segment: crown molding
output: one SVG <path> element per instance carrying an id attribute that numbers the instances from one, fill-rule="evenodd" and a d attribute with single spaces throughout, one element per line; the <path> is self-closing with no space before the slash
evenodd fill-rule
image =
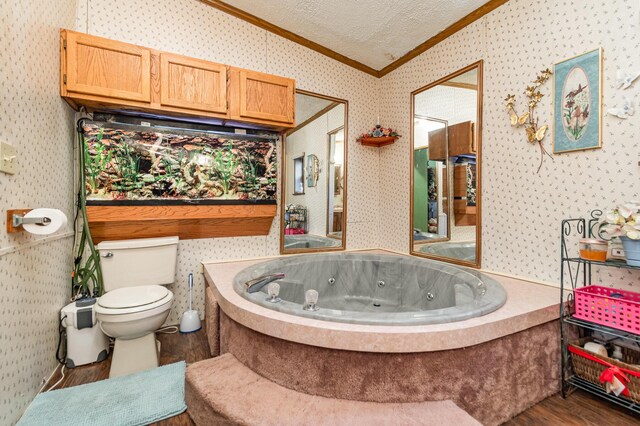
<path id="1" fill-rule="evenodd" d="M 508 2 L 508 0 L 491 0 L 429 39 L 414 48 L 390 64 L 379 70 L 373 68 L 287 30 L 219 0 L 200 0 L 201 2 L 242 20 L 294 42 L 375 77 L 380 78 L 388 74 L 436 45 L 497 8 Z"/>
<path id="2" fill-rule="evenodd" d="M 243 20 L 263 29 L 315 51 L 354 68 L 373 76 L 378 77 L 378 71 L 362 63 L 347 57 L 319 44 L 305 38 L 244 11 L 219 0 L 199 0 L 202 2 L 235 17 Z"/>
<path id="3" fill-rule="evenodd" d="M 419 45 L 392 63 L 378 71 L 378 77 L 381 77 L 393 71 L 433 47 L 437 44 L 489 13 L 509 1 L 507 0 L 491 0 L 434 36 Z"/>

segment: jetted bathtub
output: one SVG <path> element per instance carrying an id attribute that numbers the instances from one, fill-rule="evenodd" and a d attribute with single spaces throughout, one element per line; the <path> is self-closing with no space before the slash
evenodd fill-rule
<path id="1" fill-rule="evenodd" d="M 284 249 L 313 248 L 336 247 L 341 245 L 341 239 L 337 239 L 307 234 L 303 234 L 299 235 L 284 235 Z"/>
<path id="2" fill-rule="evenodd" d="M 476 243 L 472 241 L 473 242 L 447 242 L 428 244 L 423 245 L 420 249 L 420 252 L 432 254 L 473 262 L 475 262 L 476 247 Z"/>
<path id="3" fill-rule="evenodd" d="M 475 270 L 447 265 L 433 261 L 403 256 L 356 253 L 334 253 L 287 257 L 254 265 L 239 272 L 234 279 L 234 290 L 244 298 L 261 306 L 284 313 L 328 321 L 377 325 L 411 325 L 434 324 L 465 320 L 495 311 L 506 303 L 506 292 L 500 283 L 490 277 Z M 268 302 L 267 286 L 257 293 L 247 293 L 245 286 L 246 281 L 274 273 L 284 273 L 285 277 L 277 281 L 280 285 L 279 302 Z M 319 294 L 316 311 L 304 311 L 305 291 L 315 289 Z"/>

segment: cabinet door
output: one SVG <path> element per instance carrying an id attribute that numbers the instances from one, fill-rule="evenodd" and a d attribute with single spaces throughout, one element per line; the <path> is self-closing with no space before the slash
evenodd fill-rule
<path id="1" fill-rule="evenodd" d="M 239 70 L 239 105 L 240 109 L 239 113 L 242 118 L 250 118 L 283 123 L 294 123 L 295 109 L 295 81 L 290 79 L 257 72 L 245 70 Z"/>
<path id="2" fill-rule="evenodd" d="M 161 105 L 217 113 L 227 113 L 227 71 L 225 66 L 207 61 L 162 52 L 160 56 L 161 68 L 160 78 L 161 82 L 161 88 L 160 101 Z"/>
<path id="3" fill-rule="evenodd" d="M 439 160 L 446 160 L 447 156 L 446 149 L 446 137 L 445 128 L 440 129 L 429 132 L 428 136 L 429 138 L 429 149 L 428 153 L 430 161 Z"/>
<path id="4" fill-rule="evenodd" d="M 467 165 L 455 165 L 454 168 L 454 197 L 458 199 L 463 198 L 466 200 L 467 194 Z"/>
<path id="5" fill-rule="evenodd" d="M 150 102 L 150 83 L 151 71 L 150 62 L 151 50 L 142 47 L 75 32 L 68 31 L 66 35 L 66 91 L 71 92 L 136 101 Z"/>
<path id="6" fill-rule="evenodd" d="M 470 121 L 464 122 L 449 126 L 449 156 L 451 157 L 466 154 L 474 154 L 476 151 L 475 146 L 474 123 Z"/>

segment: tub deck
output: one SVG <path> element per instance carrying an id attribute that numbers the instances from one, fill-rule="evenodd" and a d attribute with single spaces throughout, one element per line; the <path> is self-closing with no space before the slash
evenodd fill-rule
<path id="1" fill-rule="evenodd" d="M 275 258 L 263 258 L 251 260 L 204 263 L 205 277 L 220 308 L 234 321 L 252 330 L 274 337 L 298 343 L 326 348 L 366 352 L 397 353 L 428 352 L 463 348 L 476 345 L 506 336 L 558 319 L 559 315 L 560 289 L 549 286 L 492 274 L 487 274 L 502 284 L 507 293 L 507 301 L 503 307 L 486 315 L 462 321 L 440 324 L 400 326 L 367 325 L 332 322 L 286 314 L 265 308 L 241 297 L 233 288 L 233 279 L 238 272 L 245 268 Z M 359 253 L 403 255 L 382 250 L 366 250 Z"/>

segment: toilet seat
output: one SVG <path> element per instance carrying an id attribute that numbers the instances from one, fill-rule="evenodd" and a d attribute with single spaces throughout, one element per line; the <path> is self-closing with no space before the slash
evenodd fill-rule
<path id="1" fill-rule="evenodd" d="M 146 286 L 128 287 L 116 289 L 106 293 L 98 299 L 95 309 L 97 314 L 112 315 L 117 315 L 132 314 L 146 311 L 154 309 L 171 302 L 174 294 L 164 287 L 157 285 Z"/>

